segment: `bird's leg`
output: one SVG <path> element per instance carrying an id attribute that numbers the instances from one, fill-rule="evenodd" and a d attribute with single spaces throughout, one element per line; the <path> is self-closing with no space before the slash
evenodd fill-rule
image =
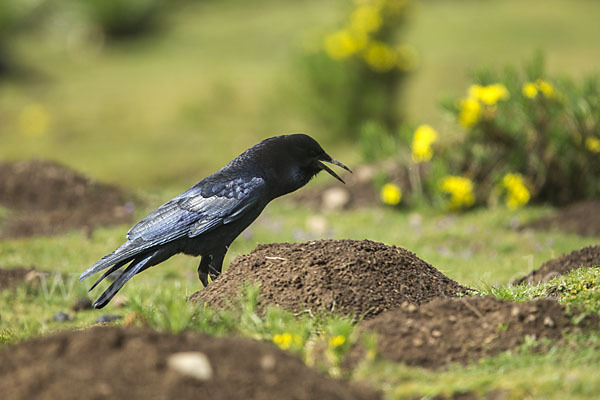
<path id="1" fill-rule="evenodd" d="M 225 255 L 227 251 L 227 247 L 225 247 L 221 250 L 213 253 L 210 258 L 209 267 L 208 271 L 210 275 L 211 281 L 213 281 L 221 274 L 222 266 Z"/>
<path id="2" fill-rule="evenodd" d="M 198 277 L 205 288 L 208 284 L 208 278 L 209 264 L 211 260 L 211 256 L 207 255 L 201 257 L 201 261 L 198 268 Z"/>

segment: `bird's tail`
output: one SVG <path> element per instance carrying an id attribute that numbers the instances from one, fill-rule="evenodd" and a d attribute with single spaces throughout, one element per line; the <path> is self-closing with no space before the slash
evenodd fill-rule
<path id="1" fill-rule="evenodd" d="M 139 272 L 164 260 L 159 256 L 160 250 L 156 250 L 142 255 L 135 258 L 131 263 L 123 272 L 101 295 L 93 304 L 93 307 L 97 309 L 103 308 L 115 295 L 129 279 Z M 127 260 L 116 264 L 109 270 L 92 286 L 91 290 L 102 280 L 108 275 L 129 261 Z"/>
<path id="2" fill-rule="evenodd" d="M 81 281 L 98 272 L 114 265 L 114 267 L 109 270 L 110 272 L 105 273 L 99 281 L 100 281 L 106 276 L 135 258 L 145 249 L 134 242 L 128 240 L 113 252 L 105 256 L 86 270 L 80 275 L 79 280 Z"/>

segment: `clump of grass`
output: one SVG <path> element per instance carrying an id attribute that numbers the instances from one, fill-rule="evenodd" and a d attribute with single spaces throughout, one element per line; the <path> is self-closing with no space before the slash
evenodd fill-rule
<path id="1" fill-rule="evenodd" d="M 384 390 L 387 399 L 424 398 L 449 398 L 468 393 L 477 396 L 484 396 L 489 393 L 503 393 L 505 398 L 545 398 L 550 399 L 573 398 L 593 398 L 600 388 L 596 372 L 599 366 L 597 345 L 600 338 L 598 332 L 591 335 L 578 335 L 570 339 L 568 346 L 552 346 L 545 352 L 533 351 L 540 342 L 531 338 L 516 350 L 504 352 L 468 365 L 453 364 L 444 370 L 430 370 L 412 367 L 383 360 L 377 360 L 371 363 L 363 363 L 352 376 Z"/>
<path id="2" fill-rule="evenodd" d="M 542 297 L 549 297 L 557 299 L 559 302 L 568 306 L 575 306 L 585 312 L 589 312 L 600 313 L 600 267 L 583 267 L 569 272 L 537 285 L 532 285 L 525 283 L 518 286 L 489 286 L 482 289 L 480 293 L 483 295 L 490 295 L 499 299 L 513 301 L 521 302 L 533 300 Z"/>
<path id="3" fill-rule="evenodd" d="M 154 292 L 149 288 L 139 288 L 130 298 L 129 307 L 135 318 L 129 318 L 153 329 L 175 333 L 187 331 L 200 332 L 216 336 L 237 335 L 273 343 L 283 350 L 296 355 L 309 365 L 335 376 L 344 375 L 342 364 L 354 344 L 359 338 L 356 321 L 350 317 L 333 314 L 314 314 L 309 311 L 296 314 L 277 307 L 269 307 L 262 313 L 257 310 L 260 291 L 260 285 L 245 285 L 240 287 L 238 297 L 225 308 L 219 309 L 213 308 L 205 304 L 188 302 L 178 289 L 167 287 Z"/>

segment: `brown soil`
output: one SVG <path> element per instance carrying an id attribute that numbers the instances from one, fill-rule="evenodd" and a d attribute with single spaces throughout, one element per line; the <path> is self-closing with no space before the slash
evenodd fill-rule
<path id="1" fill-rule="evenodd" d="M 380 354 L 383 358 L 409 365 L 430 368 L 438 368 L 453 362 L 465 363 L 516 348 L 523 343 L 528 334 L 538 339 L 545 338 L 556 340 L 561 338 L 564 332 L 600 329 L 600 319 L 596 314 L 587 316 L 576 326 L 573 325 L 571 316 L 567 315 L 564 307 L 555 301 L 546 299 L 525 303 L 518 303 L 498 300 L 491 297 L 481 297 L 474 296 L 456 299 L 438 299 L 418 307 L 408 304 L 399 309 L 386 312 L 361 324 L 361 331 L 377 332 Z M 351 354 L 350 360 L 361 360 L 363 349 L 356 347 Z"/>
<path id="2" fill-rule="evenodd" d="M 35 339 L 0 350 L 0 392 L 4 399 L 98 399 L 102 398 L 127 399 L 283 399 L 378 399 L 378 395 L 365 389 L 352 387 L 342 381 L 337 381 L 323 376 L 305 366 L 301 361 L 270 344 L 238 338 L 217 338 L 192 333 L 177 335 L 140 330 L 111 327 L 99 327 L 84 331 L 66 331 L 53 336 Z M 213 373 L 201 379 L 187 376 L 171 367 L 168 360 L 171 355 L 179 352 L 202 352 L 207 358 Z"/>
<path id="3" fill-rule="evenodd" d="M 594 267 L 600 265 L 600 246 L 596 245 L 586 247 L 567 254 L 562 254 L 560 257 L 549 260 L 540 267 L 524 277 L 512 282 L 513 285 L 519 285 L 525 282 L 534 285 L 550 280 L 555 277 L 567 273 L 572 270 L 582 267 Z"/>
<path id="4" fill-rule="evenodd" d="M 31 268 L 18 267 L 16 268 L 6 269 L 0 268 L 0 290 L 13 289 L 23 283 L 32 283 L 37 280 L 38 272 L 35 268 L 31 267 Z"/>
<path id="5" fill-rule="evenodd" d="M 578 234 L 584 236 L 600 236 L 600 200 L 589 200 L 572 204 L 558 211 L 555 215 L 538 220 L 526 226 L 535 229 L 544 230 L 555 229 Z"/>
<path id="6" fill-rule="evenodd" d="M 20 237 L 36 235 L 49 235 L 63 232 L 76 228 L 83 228 L 90 230 L 98 226 L 131 222 L 133 207 L 130 196 L 121 189 L 113 185 L 95 182 L 58 163 L 38 160 L 13 162 L 0 162 L 0 205 L 11 210 L 8 221 L 5 221 L 0 232 L 0 237 Z"/>
<path id="7" fill-rule="evenodd" d="M 345 240 L 323 240 L 309 243 L 288 243 L 261 245 L 249 254 L 237 257 L 227 271 L 205 289 L 194 294 L 190 299 L 203 301 L 216 306 L 222 306 L 237 295 L 240 285 L 249 282 L 261 284 L 261 297 L 259 306 L 274 305 L 298 312 L 308 309 L 315 311 L 333 311 L 354 315 L 363 315 L 368 318 L 387 310 L 396 308 L 405 302 L 419 304 L 441 297 L 453 297 L 460 293 L 466 293 L 468 289 L 447 277 L 411 252 L 400 248 L 366 240 L 361 241 Z"/>

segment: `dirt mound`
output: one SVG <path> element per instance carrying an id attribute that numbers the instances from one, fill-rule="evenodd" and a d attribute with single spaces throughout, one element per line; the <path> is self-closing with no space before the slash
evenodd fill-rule
<path id="1" fill-rule="evenodd" d="M 562 209 L 556 214 L 552 216 L 540 219 L 526 226 L 530 228 L 542 230 L 556 229 L 564 231 L 578 234 L 582 236 L 600 236 L 600 200 L 589 200 L 572 204 Z"/>
<path id="2" fill-rule="evenodd" d="M 0 161 L 0 205 L 13 211 L 0 232 L 0 237 L 18 237 L 61 233 L 71 229 L 84 227 L 90 230 L 98 226 L 130 222 L 133 209 L 130 196 L 116 186 L 95 182 L 58 163 L 37 160 L 9 163 Z"/>
<path id="3" fill-rule="evenodd" d="M 514 349 L 523 343 L 528 334 L 537 338 L 560 339 L 564 331 L 592 330 L 600 328 L 600 320 L 596 314 L 587 316 L 575 327 L 571 316 L 567 315 L 563 306 L 554 301 L 546 299 L 525 303 L 518 303 L 498 300 L 494 298 L 473 296 L 457 299 L 437 299 L 421 306 L 405 305 L 400 309 L 389 311 L 361 324 L 361 330 L 375 332 L 378 336 L 380 354 L 383 358 L 410 365 L 431 368 L 438 368 L 453 362 L 464 363 L 507 350 Z M 362 356 L 362 349 L 356 347 L 349 360 L 359 360 Z"/>
<path id="4" fill-rule="evenodd" d="M 512 282 L 513 285 L 519 285 L 525 282 L 534 285 L 547 281 L 557 276 L 568 273 L 569 271 L 583 267 L 592 267 L 600 265 L 600 246 L 596 245 L 582 248 L 567 254 L 563 254 L 559 257 L 548 261 L 538 268 L 522 278 Z"/>
<path id="5" fill-rule="evenodd" d="M 278 398 L 301 399 L 368 399 L 379 398 L 374 393 L 351 387 L 343 382 L 324 377 L 304 365 L 301 361 L 270 344 L 238 338 L 216 338 L 198 334 L 174 335 L 141 330 L 110 327 L 101 327 L 83 331 L 66 331 L 56 335 L 32 340 L 0 350 L 0 392 L 5 399 L 90 399 L 94 398 L 161 399 L 274 399 Z M 183 357 L 191 366 L 191 371 L 182 364 L 180 354 L 176 363 L 173 353 L 196 352 Z"/>
<path id="6" fill-rule="evenodd" d="M 310 309 L 315 311 L 324 310 L 371 317 L 384 311 L 398 307 L 405 302 L 420 304 L 439 297 L 453 297 L 468 290 L 446 276 L 411 252 L 400 248 L 366 240 L 361 241 L 345 240 L 325 240 L 305 243 L 291 243 L 260 245 L 249 254 L 237 257 L 223 275 L 205 289 L 192 295 L 192 300 L 200 300 L 216 306 L 223 306 L 227 299 L 235 298 L 240 286 L 246 282 L 261 283 L 261 296 L 260 305 L 275 305 L 295 311 Z"/>
<path id="7" fill-rule="evenodd" d="M 11 289 L 15 288 L 22 283 L 32 283 L 37 280 L 38 274 L 39 273 L 35 268 L 31 267 L 31 268 L 18 267 L 16 268 L 6 269 L 0 268 L 0 290 Z"/>

